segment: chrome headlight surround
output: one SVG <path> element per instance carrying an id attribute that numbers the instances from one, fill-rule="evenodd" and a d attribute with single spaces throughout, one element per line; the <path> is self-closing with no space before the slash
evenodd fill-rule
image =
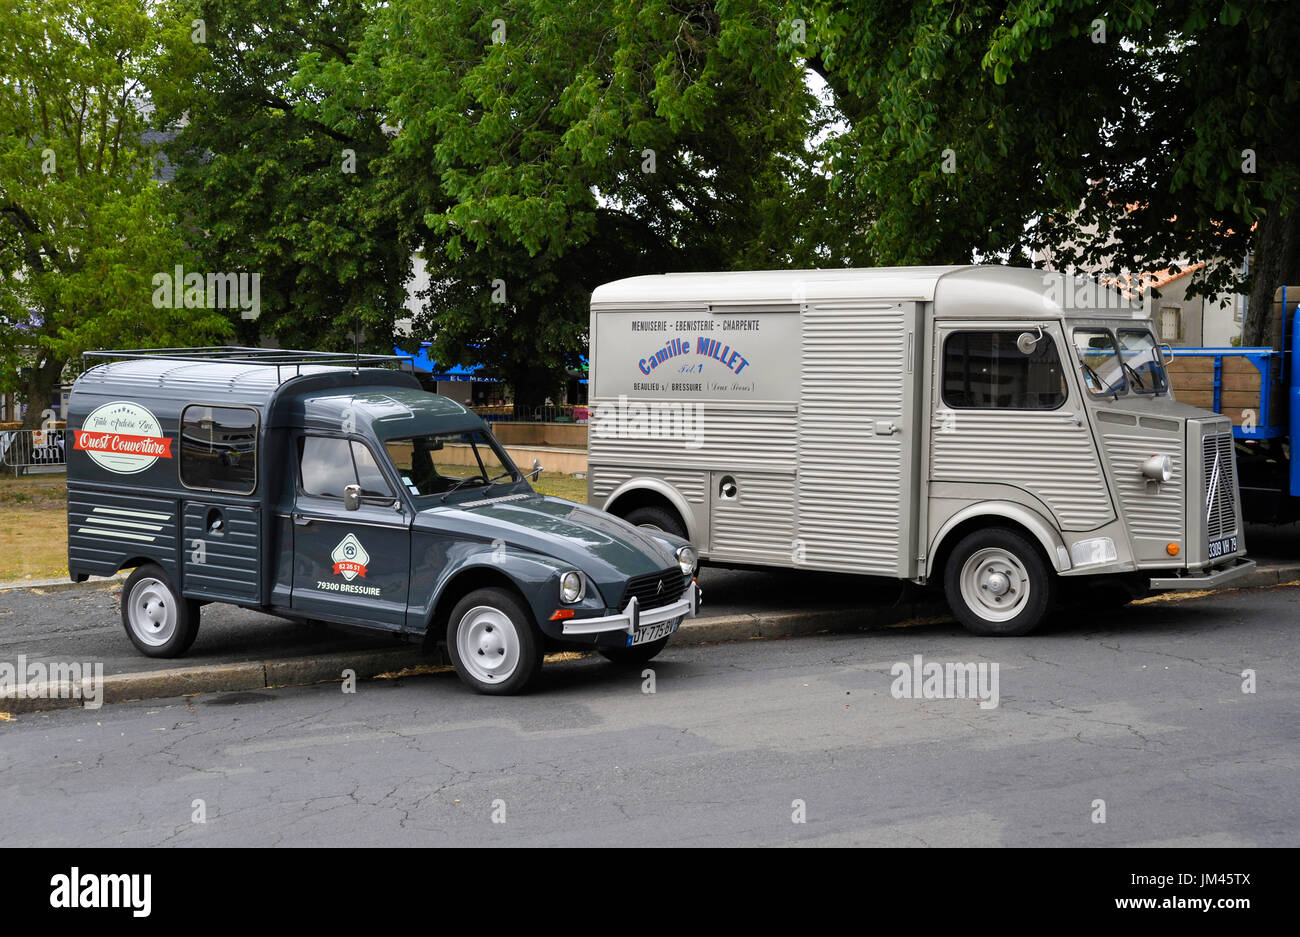
<path id="1" fill-rule="evenodd" d="M 566 604 L 575 604 L 581 601 L 585 596 L 586 580 L 582 573 L 576 570 L 570 570 L 561 574 L 559 587 L 561 601 Z"/>
<path id="2" fill-rule="evenodd" d="M 1167 455 L 1154 455 L 1144 461 L 1141 468 L 1142 473 L 1147 479 L 1158 482 L 1167 482 L 1171 480 L 1174 470 L 1173 460 Z"/>
<path id="3" fill-rule="evenodd" d="M 675 552 L 675 555 L 681 571 L 684 575 L 693 575 L 697 568 L 698 564 L 698 554 L 694 548 L 688 545 L 680 546 Z"/>

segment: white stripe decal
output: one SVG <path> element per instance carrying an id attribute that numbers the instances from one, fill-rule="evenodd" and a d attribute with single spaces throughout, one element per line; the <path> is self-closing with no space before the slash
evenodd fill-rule
<path id="1" fill-rule="evenodd" d="M 99 517 L 93 517 L 94 522 L 99 523 L 131 528 L 147 530 L 156 532 L 164 529 L 162 524 L 149 524 L 123 520 L 117 518 Z M 87 521 L 92 519 L 89 515 Z"/>
<path id="2" fill-rule="evenodd" d="M 108 530 L 86 527 L 78 528 L 78 534 L 88 534 L 106 536 L 121 539 L 129 539 L 147 542 L 154 542 L 157 536 L 145 536 L 131 533 L 119 530 Z"/>
<path id="3" fill-rule="evenodd" d="M 155 520 L 166 521 L 170 519 L 170 515 L 153 512 L 131 510 L 103 507 L 95 507 L 92 512 L 96 513 L 113 514 Z"/>

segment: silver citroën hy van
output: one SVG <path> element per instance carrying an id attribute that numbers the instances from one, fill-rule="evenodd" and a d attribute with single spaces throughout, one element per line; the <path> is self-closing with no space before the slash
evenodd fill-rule
<path id="1" fill-rule="evenodd" d="M 626 279 L 598 287 L 592 296 L 589 502 L 633 522 L 690 538 L 711 565 L 808 568 L 942 583 L 953 612 L 973 633 L 1021 635 L 1035 628 L 1064 591 L 1085 578 L 1105 587 L 1090 592 L 1122 601 L 1150 590 L 1218 587 L 1254 568 L 1245 558 L 1230 420 L 1174 401 L 1165 373 L 1165 355 L 1140 304 L 1089 280 L 1044 271 L 993 266 L 667 274 Z"/>

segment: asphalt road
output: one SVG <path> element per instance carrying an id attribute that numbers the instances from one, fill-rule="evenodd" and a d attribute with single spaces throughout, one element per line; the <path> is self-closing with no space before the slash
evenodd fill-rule
<path id="1" fill-rule="evenodd" d="M 0 726 L 0 825 L 6 845 L 789 845 L 1300 845 L 1300 589 L 1274 588 L 1137 606 L 1100 615 L 1081 608 L 1040 635 L 1017 639 L 976 639 L 948 624 L 792 640 L 671 648 L 654 664 L 655 693 L 643 693 L 643 678 L 590 658 L 548 664 L 538 693 L 502 700 L 471 695 L 450 673 L 361 684 L 353 695 L 331 685 L 24 715 Z M 920 654 L 925 662 L 998 664 L 998 706 L 984 709 L 976 699 L 895 699 L 891 666 Z M 1257 692 L 1241 692 L 1246 669 L 1256 671 Z M 193 822 L 201 800 L 206 822 Z"/>

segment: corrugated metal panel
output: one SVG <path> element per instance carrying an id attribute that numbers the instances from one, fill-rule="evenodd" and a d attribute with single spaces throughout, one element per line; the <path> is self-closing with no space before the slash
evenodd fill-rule
<path id="1" fill-rule="evenodd" d="M 851 309 L 811 306 L 804 312 L 802 356 L 803 382 L 798 433 L 798 558 L 804 566 L 892 575 L 899 569 L 910 508 L 906 441 L 917 428 L 905 426 L 907 348 L 907 314 L 915 307 L 901 304 L 884 308 Z M 877 421 L 895 422 L 904 431 L 893 435 L 874 435 Z"/>
<path id="2" fill-rule="evenodd" d="M 1180 542 L 1183 537 L 1184 516 L 1185 472 L 1182 441 L 1179 437 L 1164 439 L 1156 437 L 1140 438 L 1116 434 L 1104 434 L 1103 442 L 1124 519 L 1132 535 Z M 1158 491 L 1149 490 L 1146 477 L 1142 473 L 1142 466 L 1151 456 L 1168 455 L 1172 461 L 1174 469 L 1171 481 L 1159 484 Z"/>
<path id="3" fill-rule="evenodd" d="M 741 473 L 735 474 L 737 495 L 734 499 L 722 499 L 715 497 L 711 520 L 711 557 L 753 561 L 776 561 L 788 566 L 792 562 L 796 536 L 794 503 L 796 482 L 793 476 L 759 476 Z"/>
<path id="4" fill-rule="evenodd" d="M 796 411 L 794 407 L 733 406 L 704 403 L 681 425 L 681 431 L 647 430 L 648 424 L 638 423 L 635 417 L 622 421 L 625 431 L 614 437 L 615 427 L 602 431 L 603 420 L 592 426 L 589 441 L 589 463 L 668 468 L 688 466 L 733 471 L 742 466 L 750 470 L 790 470 L 795 454 Z M 606 406 L 618 409 L 619 401 L 594 400 L 591 405 L 593 410 Z M 627 400 L 624 407 L 645 406 L 663 401 Z"/>
<path id="5" fill-rule="evenodd" d="M 931 478 L 937 481 L 1010 484 L 1028 491 L 1048 505 L 1063 530 L 1076 531 L 1092 530 L 1116 517 L 1087 423 L 1077 424 L 1075 414 L 1058 411 L 1008 411 L 1004 413 L 940 409 L 935 414 L 931 437 Z"/>
<path id="6" fill-rule="evenodd" d="M 649 476 L 661 480 L 674 487 L 690 504 L 703 504 L 706 499 L 706 489 L 708 474 L 704 472 L 692 473 L 665 472 L 649 467 L 645 470 L 620 468 L 590 465 L 589 470 L 592 482 L 593 504 L 600 505 L 621 485 L 633 478 Z"/>
<path id="7" fill-rule="evenodd" d="M 176 501 L 83 488 L 71 481 L 68 485 L 68 521 L 69 567 L 72 572 L 90 571 L 100 575 L 115 572 L 127 560 L 140 556 L 169 561 L 175 558 L 177 528 Z"/>
<path id="8" fill-rule="evenodd" d="M 185 502 L 183 521 L 183 594 L 190 596 L 251 600 L 258 599 L 260 543 L 257 511 L 244 506 L 219 506 L 223 522 L 220 534 L 207 532 L 207 512 L 217 506 L 202 502 Z M 196 541 L 203 541 L 202 553 L 197 549 Z M 196 562 L 200 554 L 204 562 Z"/>

